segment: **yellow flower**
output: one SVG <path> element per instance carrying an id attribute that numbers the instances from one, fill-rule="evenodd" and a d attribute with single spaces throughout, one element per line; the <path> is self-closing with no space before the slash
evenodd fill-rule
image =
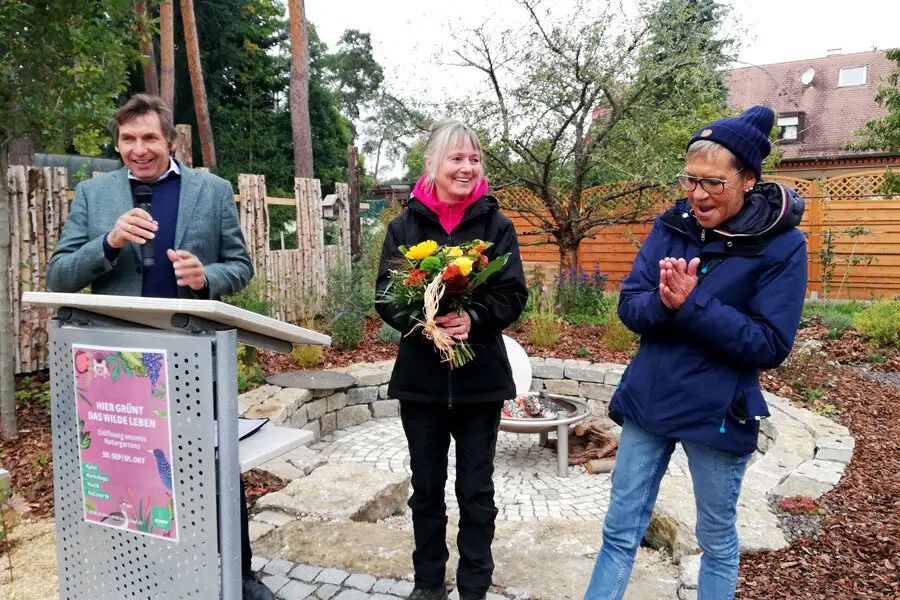
<path id="1" fill-rule="evenodd" d="M 449 247 L 444 250 L 445 254 L 451 257 L 459 257 L 463 255 L 461 248 L 457 246 L 452 246 L 454 247 Z"/>
<path id="2" fill-rule="evenodd" d="M 410 248 L 405 254 L 406 257 L 411 260 L 418 260 L 426 258 L 432 255 L 437 250 L 438 246 L 436 242 L 432 240 L 426 240 Z"/>
<path id="3" fill-rule="evenodd" d="M 474 261 L 470 258 L 466 257 L 458 257 L 454 262 L 459 268 L 462 275 L 467 276 L 471 273 Z"/>

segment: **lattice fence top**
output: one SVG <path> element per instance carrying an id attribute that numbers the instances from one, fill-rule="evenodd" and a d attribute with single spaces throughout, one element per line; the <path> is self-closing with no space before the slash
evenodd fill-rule
<path id="1" fill-rule="evenodd" d="M 876 171 L 862 173 L 826 179 L 821 185 L 823 196 L 832 200 L 847 198 L 866 198 L 872 200 L 883 199 L 880 189 L 886 177 L 883 171 Z"/>
<path id="2" fill-rule="evenodd" d="M 673 186 L 656 187 L 628 192 L 640 186 L 634 182 L 616 182 L 584 189 L 581 194 L 580 203 L 582 210 L 594 204 L 599 204 L 599 213 L 612 215 L 620 211 L 636 206 L 657 207 L 670 203 L 684 195 L 682 190 Z M 546 205 L 543 199 L 529 189 L 522 187 L 510 187 L 499 190 L 495 194 L 502 208 L 514 211 L 521 210 L 546 211 Z M 553 193 L 562 207 L 568 207 L 572 200 L 572 195 L 560 189 L 554 189 Z"/>

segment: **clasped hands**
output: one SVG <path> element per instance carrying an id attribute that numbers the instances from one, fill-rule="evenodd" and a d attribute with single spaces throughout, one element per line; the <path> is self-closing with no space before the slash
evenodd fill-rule
<path id="1" fill-rule="evenodd" d="M 660 282 L 659 291 L 662 302 L 668 309 L 676 311 L 680 309 L 697 283 L 697 270 L 701 260 L 696 257 L 689 262 L 682 258 L 678 259 L 667 257 L 659 261 L 660 271 Z"/>
<path id="2" fill-rule="evenodd" d="M 155 233 L 158 229 L 158 224 L 149 213 L 139 208 L 134 208 L 119 217 L 114 226 L 107 237 L 107 242 L 112 248 L 121 249 L 128 241 L 141 245 L 155 238 Z M 188 251 L 168 249 L 167 256 L 172 263 L 178 286 L 186 286 L 198 292 L 207 286 L 207 281 L 204 266 L 198 258 Z"/>
<path id="3" fill-rule="evenodd" d="M 471 317 L 465 310 L 460 312 L 452 312 L 446 315 L 436 317 L 434 321 L 436 325 L 440 327 L 448 334 L 461 341 L 466 340 L 471 327 Z"/>

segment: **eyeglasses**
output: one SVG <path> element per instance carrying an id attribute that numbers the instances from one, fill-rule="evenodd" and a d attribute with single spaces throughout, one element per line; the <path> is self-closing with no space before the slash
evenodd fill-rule
<path id="1" fill-rule="evenodd" d="M 687 191 L 694 191 L 699 183 L 702 189 L 708 193 L 714 195 L 719 194 L 723 192 L 727 183 L 739 175 L 744 170 L 743 168 L 727 179 L 713 178 L 701 178 L 689 175 L 683 172 L 679 173 L 676 178 L 681 188 Z"/>

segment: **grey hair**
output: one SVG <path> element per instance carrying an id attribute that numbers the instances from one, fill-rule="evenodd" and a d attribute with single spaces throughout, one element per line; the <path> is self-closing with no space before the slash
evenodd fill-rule
<path id="1" fill-rule="evenodd" d="M 686 161 L 693 157 L 702 157 L 715 158 L 723 152 L 726 154 L 735 170 L 740 171 L 746 166 L 726 147 L 716 142 L 709 140 L 698 140 L 689 146 L 686 153 L 685 160 Z"/>
<path id="2" fill-rule="evenodd" d="M 468 141 L 476 149 L 480 156 L 483 156 L 483 150 L 479 138 L 471 128 L 461 121 L 456 119 L 446 119 L 438 122 L 431 129 L 426 145 L 425 156 L 429 159 L 430 167 L 426 166 L 426 184 L 430 187 L 434 186 L 438 165 L 451 151 Z M 482 163 L 481 176 L 484 177 L 484 167 Z"/>

